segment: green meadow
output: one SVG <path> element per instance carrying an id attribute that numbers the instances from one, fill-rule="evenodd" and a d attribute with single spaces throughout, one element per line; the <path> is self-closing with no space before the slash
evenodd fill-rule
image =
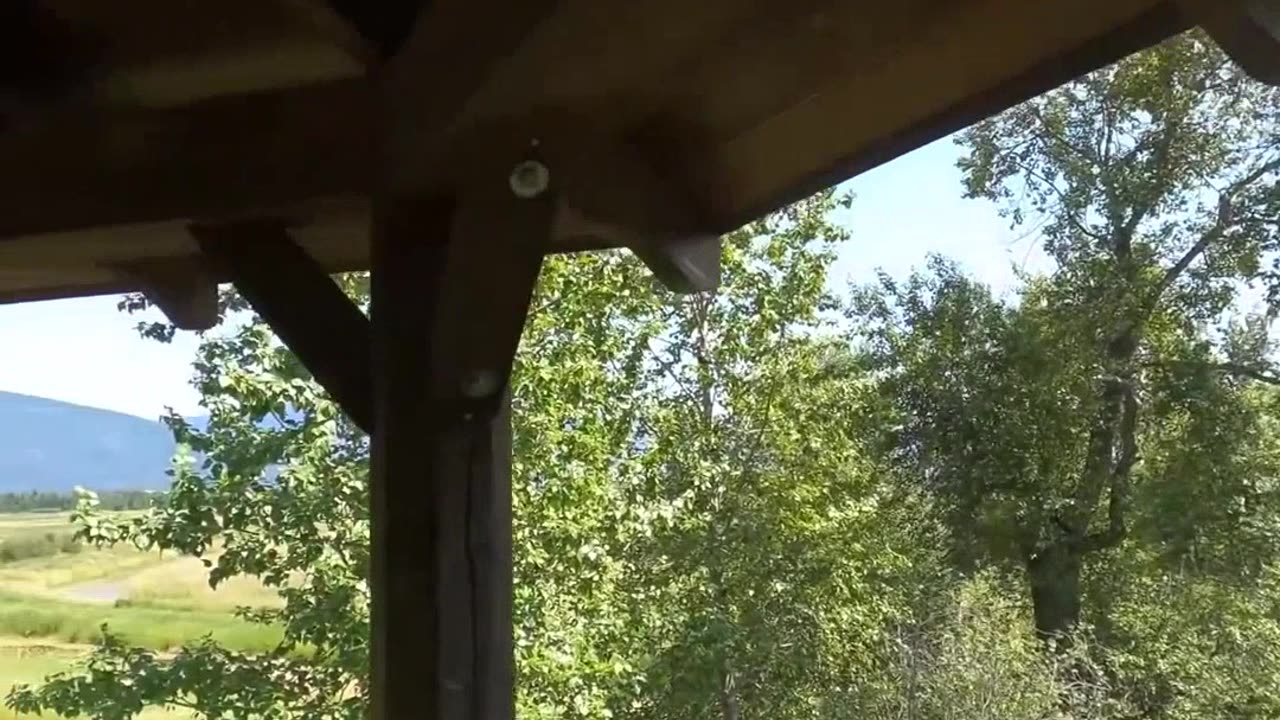
<path id="1" fill-rule="evenodd" d="M 74 669 L 87 655 L 105 625 L 111 632 L 134 644 L 160 651 L 171 651 L 208 635 L 226 646 L 249 651 L 270 649 L 281 639 L 279 630 L 246 622 L 233 615 L 236 607 L 271 607 L 279 602 L 278 596 L 250 579 L 236 578 L 214 590 L 208 587 L 206 570 L 199 560 L 123 547 L 97 549 L 73 542 L 67 513 L 32 512 L 28 513 L 0 513 L 0 698 L 16 684 L 37 683 L 49 674 Z M 146 719 L 180 718 L 188 716 L 179 710 L 153 709 L 141 716 Z M 0 720 L 18 717 L 0 707 Z"/>

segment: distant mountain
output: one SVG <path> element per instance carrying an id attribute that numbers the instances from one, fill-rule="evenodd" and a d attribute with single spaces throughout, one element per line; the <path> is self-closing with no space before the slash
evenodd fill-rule
<path id="1" fill-rule="evenodd" d="M 162 423 L 120 413 L 19 394 L 0 392 L 0 492 L 68 491 L 78 485 L 97 490 L 128 489 L 165 489 L 169 483 L 165 473 L 174 450 L 172 435 Z"/>

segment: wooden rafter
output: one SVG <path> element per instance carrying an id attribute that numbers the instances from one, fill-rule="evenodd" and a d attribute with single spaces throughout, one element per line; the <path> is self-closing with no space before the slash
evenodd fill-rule
<path id="1" fill-rule="evenodd" d="M 366 195 L 372 183 L 371 91 L 360 79 L 309 86 L 288 91 L 221 98 L 174 109 L 98 114 L 81 112 L 55 117 L 33 127 L 0 135 L 0 162 L 12 171 L 0 175 L 0 242 L 8 237 L 156 221 L 222 219 L 269 213 L 310 201 L 344 195 Z"/>
<path id="2" fill-rule="evenodd" d="M 1203 26 L 1213 39 L 1247 72 L 1259 80 L 1272 84 L 1280 84 L 1280 0 L 1219 0 L 1215 3 L 1204 0 L 1183 0 L 1189 15 Z"/>

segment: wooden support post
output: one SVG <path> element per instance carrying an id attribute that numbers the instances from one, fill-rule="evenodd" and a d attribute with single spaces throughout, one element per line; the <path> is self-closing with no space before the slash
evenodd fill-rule
<path id="1" fill-rule="evenodd" d="M 504 173 L 450 198 L 381 198 L 375 204 L 372 256 L 372 318 L 376 415 L 372 475 L 372 711 L 377 719 L 511 720 L 514 712 L 509 404 L 506 383 L 550 231 L 553 206 L 548 192 L 517 197 Z"/>
<path id="2" fill-rule="evenodd" d="M 370 366 L 370 332 L 368 320 L 317 263 L 290 238 L 284 223 L 262 221 L 213 226 L 191 226 L 190 231 L 211 263 L 231 279 L 240 293 L 359 427 L 372 433 L 374 420 Z"/>

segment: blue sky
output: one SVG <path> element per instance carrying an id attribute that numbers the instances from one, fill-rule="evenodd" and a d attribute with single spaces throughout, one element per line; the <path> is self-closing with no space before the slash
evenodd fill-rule
<path id="1" fill-rule="evenodd" d="M 168 405 L 184 413 L 198 412 L 197 395 L 188 384 L 190 363 L 197 343 L 191 334 L 180 335 L 171 346 L 140 339 L 132 329 L 138 319 L 116 312 L 116 297 L 101 297 L 0 306 L 0 390 L 36 395 L 155 419 Z M 857 195 L 852 209 L 840 217 L 854 235 L 833 268 L 832 283 L 841 288 L 847 280 L 868 281 L 878 267 L 900 277 L 922 263 L 928 252 L 937 252 L 957 260 L 975 276 L 1006 292 L 1014 283 L 1014 266 L 1041 268 L 1046 262 L 1033 239 L 1019 239 L 989 203 L 961 199 L 959 175 L 954 166 L 958 150 L 945 139 L 860 176 L 847 184 Z"/>

